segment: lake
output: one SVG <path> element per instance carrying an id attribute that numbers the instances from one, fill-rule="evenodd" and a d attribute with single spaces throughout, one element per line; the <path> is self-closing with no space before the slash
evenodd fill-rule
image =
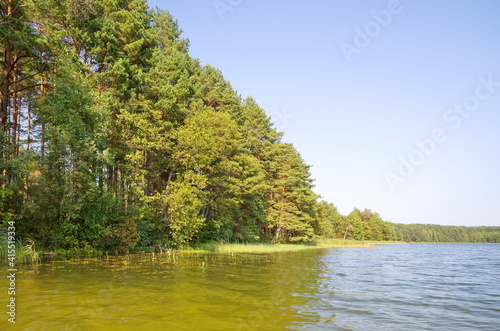
<path id="1" fill-rule="evenodd" d="M 374 247 L 308 250 L 299 252 L 256 254 L 175 253 L 159 255 L 142 254 L 94 259 L 47 259 L 38 265 L 19 268 L 16 287 L 17 319 L 15 327 L 5 319 L 0 324 L 14 330 L 370 330 L 495 330 L 500 326 L 500 244 L 408 244 L 404 245 L 382 245 Z"/>

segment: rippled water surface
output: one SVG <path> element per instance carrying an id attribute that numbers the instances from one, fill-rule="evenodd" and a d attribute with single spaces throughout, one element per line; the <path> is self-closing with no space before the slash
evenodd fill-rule
<path id="1" fill-rule="evenodd" d="M 1 320 L 0 329 L 27 330 L 423 330 L 498 330 L 500 325 L 500 244 L 409 244 L 405 245 L 386 245 L 368 248 L 323 249 L 286 253 L 258 254 L 169 254 L 152 256 L 148 254 L 98 259 L 47 260 L 36 267 L 22 267 L 17 276 L 17 322 L 15 327 Z"/>

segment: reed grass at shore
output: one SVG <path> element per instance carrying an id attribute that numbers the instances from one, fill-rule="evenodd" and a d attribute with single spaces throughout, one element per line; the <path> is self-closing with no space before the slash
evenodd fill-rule
<path id="1" fill-rule="evenodd" d="M 35 245 L 33 241 L 29 240 L 25 243 L 20 242 L 22 241 L 17 240 L 15 244 L 8 244 L 8 241 L 5 239 L 0 242 L 0 264 L 7 264 L 11 266 L 15 266 L 19 264 L 37 263 L 39 259 L 39 255 L 35 248 Z M 0 231 L 0 238 L 7 238 L 7 231 Z"/>
<path id="2" fill-rule="evenodd" d="M 199 244 L 183 249 L 183 251 L 188 252 L 205 252 L 228 253 L 261 253 L 284 252 L 298 251 L 310 249 L 317 249 L 318 247 L 314 245 L 296 244 L 280 244 L 258 243 L 250 243 L 246 244 L 240 243 L 227 244 L 211 243 L 206 243 L 202 244 Z"/>
<path id="3" fill-rule="evenodd" d="M 367 247 L 384 244 L 401 244 L 405 242 L 397 241 L 363 241 L 336 239 L 325 239 L 321 238 L 306 244 L 283 244 L 261 243 L 220 243 L 214 242 L 195 244 L 185 247 L 177 251 L 188 254 L 199 253 L 263 253 L 292 252 L 315 249 L 336 248 L 361 247 Z M 76 256 L 81 256 L 82 250 L 72 250 L 56 253 L 45 253 L 35 250 L 34 242 L 22 243 L 18 241 L 15 246 L 15 264 L 24 264 L 37 263 L 41 256 L 51 255 Z M 5 243 L 0 244 L 0 264 L 7 264 L 9 260 L 9 252 L 6 241 Z M 84 256 L 100 256 L 104 253 L 93 250 L 91 255 L 89 250 Z M 172 250 L 166 248 L 165 252 L 172 251 Z"/>
<path id="4" fill-rule="evenodd" d="M 405 242 L 395 241 L 361 241 L 337 239 L 319 239 L 307 244 L 282 244 L 260 243 L 243 243 L 237 244 L 211 243 L 197 244 L 183 249 L 182 251 L 189 252 L 205 252 L 228 253 L 261 253 L 284 252 L 298 251 L 325 248 L 336 248 L 359 247 L 369 247 L 384 244 L 402 244 Z"/>
<path id="5" fill-rule="evenodd" d="M 377 245 L 394 244 L 404 244 L 407 242 L 397 241 L 362 241 L 358 240 L 330 239 L 323 238 L 315 240 L 314 245 L 318 247 L 331 248 L 335 248 L 358 247 L 369 247 Z"/>

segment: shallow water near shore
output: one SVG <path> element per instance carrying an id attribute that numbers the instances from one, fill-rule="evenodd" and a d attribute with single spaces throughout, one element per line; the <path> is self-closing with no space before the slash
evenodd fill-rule
<path id="1" fill-rule="evenodd" d="M 294 252 L 266 253 L 197 253 L 141 254 L 93 259 L 46 259 L 37 266 L 19 267 L 16 282 L 16 325 L 9 324 L 5 315 L 0 324 L 14 330 L 305 330 L 380 330 L 395 329 L 444 330 L 492 330 L 500 326 L 500 244 L 410 244 L 406 245 L 383 245 L 374 247 L 319 249 Z"/>

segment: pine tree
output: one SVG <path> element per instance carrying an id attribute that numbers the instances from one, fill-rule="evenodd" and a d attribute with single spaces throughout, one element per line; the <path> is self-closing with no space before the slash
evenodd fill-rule
<path id="1" fill-rule="evenodd" d="M 309 173 L 309 166 L 305 165 L 300 156 L 291 144 L 281 143 L 276 143 L 270 148 L 268 156 L 268 165 L 266 168 L 269 178 L 270 189 L 267 193 L 267 215 L 268 227 L 271 231 L 273 236 L 273 242 L 302 241 L 306 241 L 311 239 L 313 234 L 313 229 L 311 225 L 314 211 L 313 209 L 316 202 L 316 196 L 312 191 L 312 180 Z"/>
<path id="2" fill-rule="evenodd" d="M 321 237 L 331 238 L 340 237 L 338 234 L 338 230 L 341 225 L 342 217 L 335 206 L 331 203 L 324 201 L 319 201 L 315 206 L 314 221 L 313 219 L 312 225 L 314 229 L 315 234 Z"/>

